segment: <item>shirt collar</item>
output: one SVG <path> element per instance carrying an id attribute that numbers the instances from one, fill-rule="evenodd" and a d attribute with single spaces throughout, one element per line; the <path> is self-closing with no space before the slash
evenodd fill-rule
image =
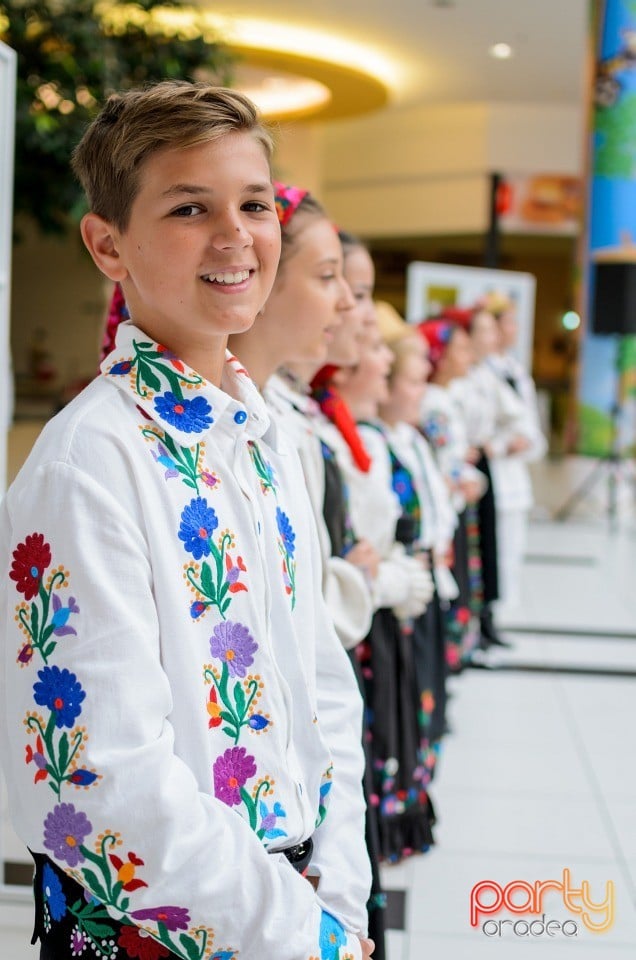
<path id="1" fill-rule="evenodd" d="M 264 439 L 278 451 L 278 432 L 255 385 L 236 357 L 227 351 L 220 388 L 207 381 L 166 348 L 156 343 L 131 322 L 124 322 L 118 328 L 114 350 L 101 363 L 101 373 L 131 397 L 144 414 L 159 425 L 181 446 L 189 446 L 204 440 L 214 432 L 236 438 L 242 435 L 248 440 Z"/>

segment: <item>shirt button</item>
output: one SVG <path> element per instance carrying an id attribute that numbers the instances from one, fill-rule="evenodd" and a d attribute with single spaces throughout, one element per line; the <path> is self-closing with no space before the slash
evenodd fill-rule
<path id="1" fill-rule="evenodd" d="M 244 423 L 247 419 L 247 415 L 246 411 L 242 410 L 238 410 L 234 415 L 234 422 L 240 425 Z"/>

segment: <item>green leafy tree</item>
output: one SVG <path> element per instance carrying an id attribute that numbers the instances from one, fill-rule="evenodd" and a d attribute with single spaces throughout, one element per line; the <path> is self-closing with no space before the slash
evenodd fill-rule
<path id="1" fill-rule="evenodd" d="M 28 214 L 44 233 L 63 233 L 84 211 L 83 195 L 69 168 L 70 154 L 89 123 L 110 93 L 164 79 L 192 79 L 203 74 L 213 82 L 228 84 L 233 58 L 216 38 L 212 38 L 201 15 L 177 0 L 141 0 L 128 4 L 109 4 L 88 0 L 0 0 L 0 38 L 18 53 L 17 101 L 16 105 L 15 214 Z M 187 21 L 178 15 L 186 11 L 191 14 Z"/>

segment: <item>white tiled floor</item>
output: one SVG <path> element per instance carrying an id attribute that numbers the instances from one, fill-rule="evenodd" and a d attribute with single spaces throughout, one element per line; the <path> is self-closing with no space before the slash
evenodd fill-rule
<path id="1" fill-rule="evenodd" d="M 386 887 L 407 890 L 406 930 L 389 934 L 389 960 L 482 960 L 523 957 L 532 942 L 537 960 L 561 960 L 565 953 L 586 960 L 636 957 L 636 557 L 636 527 L 629 512 L 621 518 L 620 529 L 611 530 L 602 508 L 595 512 L 582 510 L 567 523 L 535 522 L 531 528 L 523 605 L 509 615 L 505 633 L 515 643 L 512 650 L 499 652 L 492 662 L 506 669 L 470 670 L 451 681 L 450 724 L 433 789 L 439 816 L 436 847 L 427 855 L 382 871 Z M 574 887 L 587 879 L 593 900 L 602 900 L 607 880 L 615 884 L 615 923 L 605 934 L 591 933 L 565 905 L 559 892 L 546 893 L 545 919 L 578 920 L 577 937 L 516 937 L 509 924 L 502 937 L 489 937 L 469 924 L 469 891 L 479 880 L 493 880 L 503 886 L 513 881 L 561 880 L 564 867 L 570 870 Z M 496 918 L 521 919 L 503 909 Z M 600 669 L 607 674 L 573 672 Z"/>

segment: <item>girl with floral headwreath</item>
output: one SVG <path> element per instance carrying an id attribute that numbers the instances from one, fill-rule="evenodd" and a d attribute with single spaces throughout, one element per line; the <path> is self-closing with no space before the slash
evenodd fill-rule
<path id="1" fill-rule="evenodd" d="M 468 315 L 454 311 L 449 319 L 441 318 L 426 321 L 418 325 L 419 332 L 427 344 L 430 369 L 429 380 L 421 403 L 420 426 L 436 458 L 438 465 L 450 491 L 458 519 L 453 541 L 453 560 L 452 573 L 458 588 L 458 596 L 449 602 L 447 613 L 447 659 L 450 670 L 459 670 L 471 657 L 479 641 L 479 619 L 482 603 L 481 559 L 479 545 L 478 503 L 485 491 L 485 481 L 474 465 L 463 415 L 450 389 L 451 385 L 468 375 L 472 359 L 469 337 L 464 327 Z"/>

